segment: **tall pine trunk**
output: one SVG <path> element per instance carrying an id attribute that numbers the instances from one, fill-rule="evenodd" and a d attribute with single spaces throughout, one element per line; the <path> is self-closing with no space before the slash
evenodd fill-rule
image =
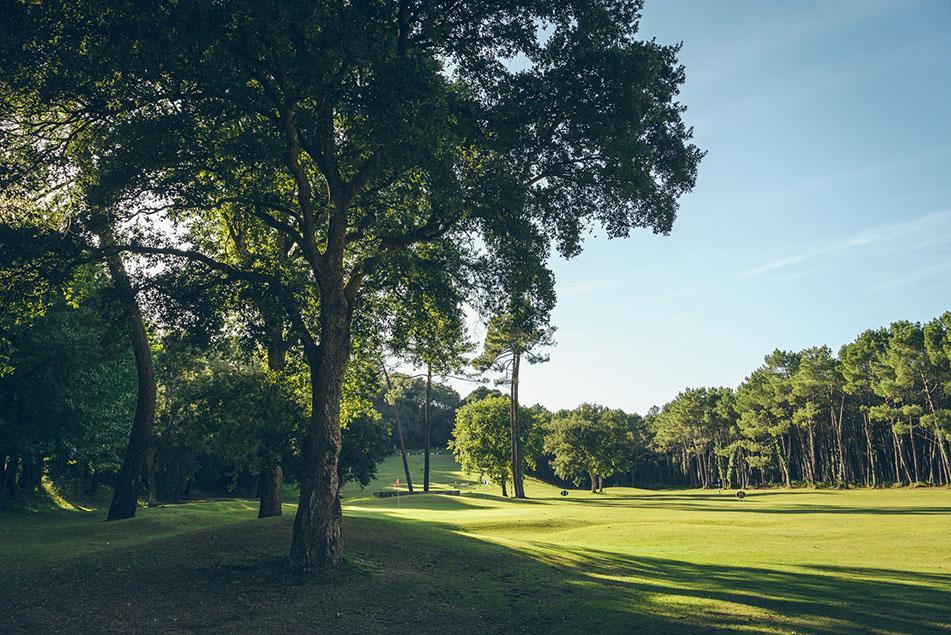
<path id="1" fill-rule="evenodd" d="M 791 489 L 791 481 L 787 461 L 779 441 L 775 441 L 775 448 L 779 462 L 782 476 L 786 487 Z"/>
<path id="2" fill-rule="evenodd" d="M 281 464 L 281 456 L 265 446 L 259 478 L 259 518 L 283 516 L 283 501 L 282 497 L 283 479 L 283 470 Z M 268 369 L 273 372 L 282 372 L 286 365 L 286 343 L 284 335 L 282 322 L 265 309 L 261 311 L 267 333 L 266 349 Z"/>
<path id="3" fill-rule="evenodd" d="M 514 497 L 522 499 L 526 498 L 524 491 L 520 442 L 518 388 L 521 355 L 516 352 L 513 357 L 512 366 L 510 409 L 510 424 L 512 459 L 513 489 Z"/>
<path id="4" fill-rule="evenodd" d="M 431 370 L 427 364 L 427 370 L 425 392 L 424 415 L 424 430 L 425 442 L 424 465 L 424 476 L 423 491 L 427 493 L 430 491 L 430 464 L 431 442 L 431 428 L 430 411 L 432 380 Z"/>
<path id="5" fill-rule="evenodd" d="M 815 440 L 815 436 L 814 425 L 810 424 L 807 429 L 808 439 L 808 451 L 807 455 L 808 459 L 807 463 L 808 469 L 807 479 L 810 486 L 815 486 L 816 482 L 816 463 Z"/>
<path id="6" fill-rule="evenodd" d="M 910 451 L 912 458 L 912 464 L 914 472 L 914 482 L 920 482 L 920 475 L 918 457 L 914 435 L 914 425 L 909 417 L 909 430 L 908 432 Z"/>
<path id="7" fill-rule="evenodd" d="M 836 437 L 837 454 L 836 473 L 836 479 L 840 487 L 846 487 L 847 481 L 845 451 L 843 433 L 844 394 L 841 398 L 838 415 L 836 416 L 834 403 L 830 394 L 830 408 L 832 415 L 832 422 Z"/>
<path id="8" fill-rule="evenodd" d="M 400 449 L 405 479 L 409 494 L 414 492 L 408 461 L 404 435 L 402 426 L 398 400 L 394 400 L 393 408 L 394 414 L 394 425 Z M 392 392 L 393 386 L 388 373 L 384 364 L 381 363 L 384 378 L 388 389 Z"/>
<path id="9" fill-rule="evenodd" d="M 106 261 L 131 342 L 135 360 L 138 386 L 136 408 L 128 444 L 125 452 L 107 517 L 109 521 L 134 517 L 146 465 L 147 454 L 152 442 L 156 404 L 156 382 L 152 354 L 144 322 L 132 284 L 119 254 L 115 253 L 107 257 Z M 99 234 L 103 247 L 115 246 L 108 229 Z"/>
<path id="10" fill-rule="evenodd" d="M 929 382 L 922 372 L 921 375 L 925 393 L 930 412 L 934 419 L 934 430 L 935 442 L 940 450 L 941 466 L 940 474 L 943 476 L 943 483 L 946 485 L 951 483 L 951 464 L 944 443 L 944 435 L 941 429 L 937 415 L 937 411 Z"/>
<path id="11" fill-rule="evenodd" d="M 870 480 L 866 482 L 873 488 L 877 486 L 877 471 L 875 459 L 875 450 L 872 437 L 872 431 L 871 424 L 867 412 L 863 412 L 864 429 L 867 443 L 868 468 L 867 477 Z"/>

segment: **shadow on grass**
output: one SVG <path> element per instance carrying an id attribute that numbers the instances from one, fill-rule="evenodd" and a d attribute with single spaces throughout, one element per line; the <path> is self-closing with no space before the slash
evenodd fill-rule
<path id="1" fill-rule="evenodd" d="M 307 575 L 291 573 L 286 566 L 291 518 L 243 521 L 133 545 L 104 546 L 96 553 L 56 559 L 51 562 L 22 562 L 11 572 L 17 584 L 0 585 L 0 632 L 91 631 L 189 631 L 210 629 L 231 632 L 289 631 L 372 632 L 579 632 L 683 632 L 778 629 L 811 632 L 884 630 L 914 632 L 950 626 L 948 575 L 815 565 L 786 570 L 710 565 L 532 543 L 519 550 L 453 532 L 445 526 L 389 517 L 346 517 L 345 522 L 347 564 L 336 573 Z M 107 525 L 91 520 L 92 532 L 103 531 Z"/>
<path id="2" fill-rule="evenodd" d="M 480 507 L 466 500 L 464 496 L 454 496 L 435 494 L 415 494 L 389 497 L 384 499 L 376 498 L 368 498 L 351 501 L 343 501 L 344 507 L 371 508 L 376 512 L 381 511 L 385 513 L 401 509 L 454 511 L 474 509 L 480 509 Z"/>
<path id="3" fill-rule="evenodd" d="M 666 559 L 628 556 L 615 553 L 581 549 L 561 549 L 561 555 L 553 558 L 549 549 L 539 558 L 549 563 L 575 567 L 596 580 L 608 596 L 645 594 L 707 601 L 703 616 L 720 615 L 716 620 L 723 627 L 722 619 L 733 607 L 742 606 L 753 614 L 765 613 L 775 616 L 775 623 L 802 632 L 870 630 L 913 632 L 951 628 L 951 576 L 944 575 L 879 569 L 829 567 L 818 565 L 806 565 L 790 570 L 708 565 Z"/>
<path id="4" fill-rule="evenodd" d="M 418 509 L 433 510 L 458 511 L 464 510 L 483 511 L 487 508 L 478 502 L 491 501 L 515 506 L 520 505 L 535 505 L 551 503 L 551 500 L 539 499 L 515 499 L 496 495 L 471 492 L 463 492 L 459 495 L 453 496 L 435 493 L 392 496 L 383 499 L 377 498 L 349 499 L 343 501 L 344 506 L 372 508 L 376 510 Z"/>
<path id="5" fill-rule="evenodd" d="M 782 504 L 774 499 L 770 500 L 768 507 L 760 507 L 755 504 L 761 494 L 751 494 L 742 501 L 726 497 L 691 496 L 693 497 L 660 495 L 607 497 L 600 499 L 594 496 L 562 499 L 566 502 L 598 507 L 660 509 L 675 511 L 741 512 L 767 514 L 836 514 L 859 515 L 909 516 L 918 515 L 944 515 L 951 514 L 951 506 L 866 507 L 800 503 L 792 504 Z M 699 500 L 695 503 L 689 502 L 692 498 Z M 716 501 L 723 505 L 713 505 Z"/>

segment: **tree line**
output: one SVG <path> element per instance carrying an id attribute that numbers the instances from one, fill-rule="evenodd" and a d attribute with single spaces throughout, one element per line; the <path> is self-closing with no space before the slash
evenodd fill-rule
<path id="1" fill-rule="evenodd" d="M 675 463 L 685 483 L 707 487 L 717 484 L 746 487 L 753 483 L 859 485 L 873 487 L 885 484 L 951 484 L 948 442 L 951 435 L 951 312 L 923 324 L 900 320 L 884 328 L 865 331 L 835 354 L 826 345 L 793 352 L 776 350 L 736 388 L 689 388 L 650 416 L 656 431 L 655 446 Z"/>
<path id="2" fill-rule="evenodd" d="M 602 490 L 605 483 L 630 486 L 676 485 L 709 488 L 744 488 L 754 486 L 823 486 L 948 485 L 951 481 L 948 446 L 951 441 L 951 311 L 923 324 L 903 320 L 879 329 L 867 330 L 834 354 L 826 345 L 795 352 L 775 350 L 736 388 L 687 388 L 662 407 L 654 407 L 644 416 L 591 404 L 552 413 L 539 406 L 526 410 L 523 419 L 530 425 L 522 445 L 533 454 L 522 465 L 540 477 Z M 490 477 L 504 488 L 513 471 L 503 459 L 511 443 L 502 436 L 506 425 L 501 409 L 505 396 L 487 397 L 476 392 L 457 413 L 453 450 L 464 468 Z"/>

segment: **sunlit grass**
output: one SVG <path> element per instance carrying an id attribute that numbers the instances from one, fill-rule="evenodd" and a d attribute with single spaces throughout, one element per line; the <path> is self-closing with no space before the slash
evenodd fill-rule
<path id="1" fill-rule="evenodd" d="M 460 473 L 447 456 L 433 457 L 433 487 L 461 489 L 462 496 L 419 496 L 379 499 L 371 495 L 403 476 L 398 456 L 383 463 L 377 482 L 364 489 L 350 484 L 343 490 L 347 566 L 329 578 L 289 576 L 285 563 L 294 504 L 287 503 L 285 519 L 256 520 L 257 501 L 231 500 L 200 501 L 141 510 L 134 520 L 104 524 L 102 511 L 0 516 L 0 558 L 21 583 L 7 591 L 16 617 L 36 630 L 73 624 L 79 611 L 111 616 L 111 628 L 123 630 L 135 624 L 231 630 L 297 630 L 331 626 L 361 632 L 394 629 L 409 631 L 573 631 L 596 628 L 606 631 L 648 630 L 678 632 L 711 628 L 757 632 L 914 632 L 951 629 L 951 489 L 754 491 L 741 503 L 730 492 L 612 489 L 601 495 L 575 489 L 564 499 L 556 487 L 530 480 L 527 502 L 500 498 L 498 490 Z M 30 599 L 72 581 L 73 600 L 62 599 L 42 615 L 30 613 Z M 411 456 L 414 476 L 421 482 L 421 456 Z M 95 585 L 113 588 L 125 585 L 113 594 L 93 592 Z"/>

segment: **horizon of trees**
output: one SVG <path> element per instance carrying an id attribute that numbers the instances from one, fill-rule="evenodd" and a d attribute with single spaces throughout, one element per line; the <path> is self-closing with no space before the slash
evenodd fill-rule
<path id="1" fill-rule="evenodd" d="M 740 488 L 771 485 L 814 486 L 950 485 L 949 444 L 951 440 L 951 311 L 924 323 L 899 321 L 883 328 L 866 330 L 834 354 L 828 346 L 811 347 L 798 352 L 775 350 L 737 387 L 687 388 L 661 407 L 654 406 L 643 416 L 588 404 L 548 415 L 544 456 L 538 459 L 541 476 L 602 490 L 604 478 L 621 485 L 674 485 L 709 488 Z"/>
<path id="2" fill-rule="evenodd" d="M 819 483 L 868 486 L 923 483 L 945 485 L 951 483 L 948 445 L 951 440 L 951 311 L 924 323 L 899 321 L 883 328 L 867 330 L 834 354 L 826 345 L 797 351 L 774 351 L 736 388 L 697 388 L 684 390 L 668 404 L 648 414 L 656 433 L 654 444 L 686 484 L 707 487 L 774 483 L 815 485 Z"/>

